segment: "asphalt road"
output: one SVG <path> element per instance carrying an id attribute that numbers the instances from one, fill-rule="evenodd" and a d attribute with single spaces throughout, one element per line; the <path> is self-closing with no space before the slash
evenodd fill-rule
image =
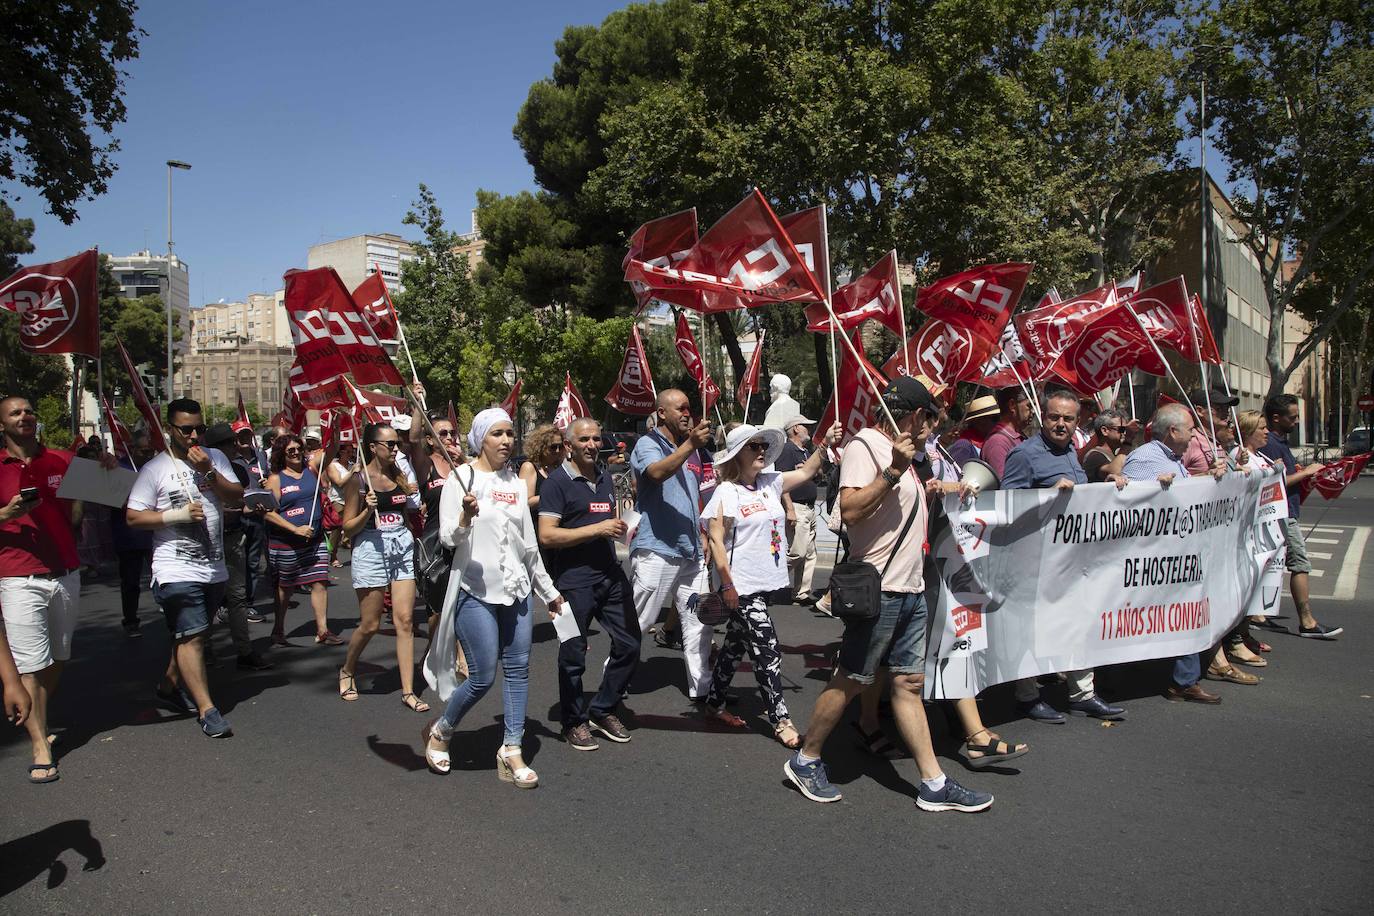
<path id="1" fill-rule="evenodd" d="M 748 671 L 735 679 L 752 732 L 726 733 L 689 714 L 679 656 L 649 645 L 629 705 L 633 742 L 578 754 L 557 739 L 555 638 L 550 624 L 536 628 L 526 752 L 543 785 L 521 792 L 495 778 L 500 702 L 495 690 L 476 709 L 453 742 L 454 772 L 445 778 L 427 773 L 418 748 L 424 718 L 402 708 L 391 638 L 379 636 L 366 653 L 358 703 L 337 700 L 335 671 L 343 649 L 314 648 L 305 606 L 288 618 L 298 648 L 270 652 L 276 668 L 258 675 L 236 672 L 227 633 L 217 634 L 213 693 L 237 732 L 227 742 L 204 739 L 192 719 L 158 710 L 151 696 L 169 644 L 145 595 L 145 639 L 125 639 L 110 582 L 87 585 L 75 652 L 51 717 L 60 734 L 61 781 L 27 785 L 28 746 L 19 731 L 0 724 L 0 912 L 340 913 L 411 912 L 544 913 L 1048 911 L 1367 912 L 1374 885 L 1374 698 L 1374 628 L 1368 596 L 1374 588 L 1374 550 L 1368 549 L 1374 478 L 1365 477 L 1327 510 L 1319 497 L 1302 515 L 1313 533 L 1318 617 L 1347 629 L 1334 644 L 1274 633 L 1270 666 L 1258 687 L 1208 683 L 1225 697 L 1217 709 L 1168 703 L 1158 695 L 1167 669 L 1161 662 L 1102 669 L 1098 681 L 1103 696 L 1128 706 L 1129 719 L 1112 727 L 1079 718 L 1057 727 L 1017 720 L 1008 688 L 993 689 L 983 701 L 985 719 L 1009 738 L 1031 742 L 1032 752 L 1001 771 L 969 772 L 943 712 L 931 710 L 938 750 L 949 775 L 997 795 L 993 809 L 980 815 L 926 814 L 915 808 L 915 765 L 878 761 L 853 748 L 847 726 L 833 737 L 826 754 L 844 802 L 817 806 L 786 787 L 780 769 L 788 753 L 771 739 Z M 801 608 L 776 610 L 790 706 L 802 726 L 826 676 L 825 648 L 838 638 L 838 624 Z M 346 572 L 330 595 L 333 626 L 348 633 L 357 610 Z M 588 669 L 596 672 L 608 641 L 597 635 Z M 257 626 L 264 651 L 270 627 Z"/>

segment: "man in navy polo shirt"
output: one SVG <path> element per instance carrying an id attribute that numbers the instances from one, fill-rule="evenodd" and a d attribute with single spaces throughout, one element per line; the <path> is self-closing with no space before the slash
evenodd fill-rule
<path id="1" fill-rule="evenodd" d="M 575 420 L 565 432 L 571 448 L 571 458 L 550 473 L 540 492 L 539 537 L 550 558 L 550 573 L 576 620 L 580 635 L 561 643 L 558 658 L 561 713 L 564 739 L 576 750 L 591 751 L 599 748 L 591 732 L 617 743 L 629 742 L 631 735 L 614 713 L 638 665 L 641 637 L 630 585 L 616 557 L 615 541 L 625 535 L 626 527 L 616 511 L 613 481 L 608 470 L 595 464 L 601 442 L 600 425 L 591 418 Z M 612 646 L 599 690 L 589 703 L 581 685 L 588 642 L 585 635 L 592 619 L 598 619 L 611 638 Z"/>

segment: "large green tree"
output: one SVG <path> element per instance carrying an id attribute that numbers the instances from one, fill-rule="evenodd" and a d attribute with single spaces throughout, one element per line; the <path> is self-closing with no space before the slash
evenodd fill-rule
<path id="1" fill-rule="evenodd" d="M 519 280 L 478 282 L 472 275 L 466 255 L 455 253 L 461 239 L 446 227 L 441 207 L 432 192 L 421 184 L 418 198 L 404 221 L 421 229 L 423 237 L 416 243 L 418 258 L 403 265 L 403 292 L 396 297 L 396 307 L 405 325 L 418 371 L 426 385 L 431 406 L 452 400 L 465 421 L 479 410 L 505 398 L 516 378 L 522 379 L 522 401 L 535 407 L 534 414 L 549 417 L 568 371 L 590 400 L 610 387 L 630 325 L 628 318 L 600 320 L 555 305 L 533 305 L 516 291 L 523 291 Z"/>
<path id="2" fill-rule="evenodd" d="M 0 0 L 0 151 L 0 180 L 19 183 L 35 190 L 45 199 L 48 210 L 68 225 L 77 217 L 76 204 L 104 192 L 115 167 L 112 157 L 119 144 L 110 134 L 125 118 L 123 64 L 138 57 L 141 30 L 134 25 L 135 0 Z"/>
<path id="3" fill-rule="evenodd" d="M 1229 178 L 1238 185 L 1235 203 L 1248 228 L 1237 241 L 1256 259 L 1263 277 L 1270 322 L 1267 351 L 1271 395 L 1281 392 L 1289 376 L 1336 328 L 1357 304 L 1374 267 L 1374 220 L 1370 215 L 1369 188 L 1374 185 L 1374 6 L 1363 0 L 1294 0 L 1279 4 L 1250 0 L 1220 0 L 1214 17 L 1204 19 L 1199 29 L 1199 64 L 1210 85 L 1208 116 L 1216 144 L 1229 163 Z M 1283 316 L 1306 286 L 1317 281 L 1325 287 L 1323 307 L 1310 312 L 1314 326 L 1300 341 L 1285 341 Z M 1285 343 L 1297 343 L 1286 355 Z"/>
<path id="4" fill-rule="evenodd" d="M 0 312 L 0 380 L 3 384 L 2 396 L 12 393 L 36 397 L 38 392 L 62 392 L 70 386 L 70 376 L 63 359 L 30 353 L 20 346 L 18 317 L 8 312 Z M 34 229 L 33 220 L 17 218 L 8 204 L 0 199 L 0 278 L 7 277 L 21 266 L 21 257 L 35 251 L 31 239 Z M 63 412 L 57 419 L 65 424 L 67 415 Z"/>

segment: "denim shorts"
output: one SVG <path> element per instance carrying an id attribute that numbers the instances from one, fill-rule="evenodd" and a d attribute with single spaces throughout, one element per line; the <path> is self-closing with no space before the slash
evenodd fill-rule
<path id="1" fill-rule="evenodd" d="M 868 620 L 851 622 L 845 626 L 838 658 L 840 668 L 850 679 L 865 685 L 873 683 L 879 667 L 887 666 L 893 674 L 923 673 L 926 644 L 927 607 L 923 594 L 883 591 L 879 616 Z"/>
<path id="2" fill-rule="evenodd" d="M 1306 543 L 1297 520 L 1290 517 L 1282 520 L 1286 546 L 1286 568 L 1289 573 L 1311 573 L 1312 567 L 1306 548 Z"/>
<path id="3" fill-rule="evenodd" d="M 394 581 L 415 579 L 414 550 L 414 538 L 409 528 L 389 529 L 391 530 L 366 529 L 353 539 L 351 559 L 352 582 L 354 589 L 369 588 L 383 588 Z"/>
<path id="4" fill-rule="evenodd" d="M 153 597 L 162 612 L 174 639 L 181 639 L 199 634 L 207 630 L 212 616 L 221 606 L 225 593 L 226 581 L 212 583 L 176 582 L 154 584 Z"/>

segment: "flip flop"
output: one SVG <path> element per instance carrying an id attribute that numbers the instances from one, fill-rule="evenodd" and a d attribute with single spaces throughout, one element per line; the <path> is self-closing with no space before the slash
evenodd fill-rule
<path id="1" fill-rule="evenodd" d="M 59 779 L 58 766 L 57 761 L 46 764 L 33 764 L 28 767 L 30 784 L 44 784 L 54 782 Z M 39 771 L 45 771 L 50 769 L 55 771 L 47 776 L 36 778 L 33 774 Z"/>

